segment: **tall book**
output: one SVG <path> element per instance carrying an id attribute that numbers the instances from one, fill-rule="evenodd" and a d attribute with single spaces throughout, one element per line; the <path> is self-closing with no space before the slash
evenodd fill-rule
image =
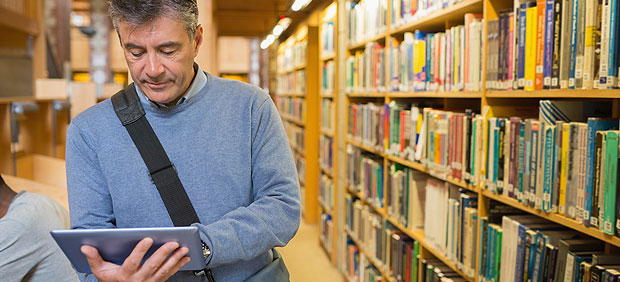
<path id="1" fill-rule="evenodd" d="M 589 0 L 575 0 L 578 1 L 577 26 L 576 48 L 575 65 L 575 88 L 579 89 L 583 87 L 584 60 L 584 54 L 585 22 L 586 17 L 585 12 L 585 3 Z"/>
<path id="2" fill-rule="evenodd" d="M 607 131 L 606 159 L 605 168 L 606 171 L 605 176 L 604 215 L 602 224 L 604 233 L 613 235 L 615 230 L 616 203 L 617 183 L 618 161 L 618 136 L 620 131 Z"/>
<path id="3" fill-rule="evenodd" d="M 534 89 L 539 90 L 543 90 L 544 69 L 545 45 L 546 11 L 546 0 L 537 0 L 536 38 L 536 63 L 535 74 Z"/>
<path id="4" fill-rule="evenodd" d="M 584 52 L 583 75 L 583 89 L 591 89 L 594 87 L 595 67 L 595 51 L 597 39 L 597 31 L 598 9 L 598 0 L 586 1 L 585 37 L 584 44 L 585 45 Z"/>
<path id="5" fill-rule="evenodd" d="M 551 84 L 550 88 L 555 89 L 560 88 L 559 82 L 560 68 L 560 57 L 561 49 L 560 49 L 562 38 L 562 17 L 562 5 L 565 0 L 554 0 L 554 25 L 553 48 L 552 56 L 551 77 Z"/>
<path id="6" fill-rule="evenodd" d="M 537 6 L 527 8 L 526 29 L 526 39 L 525 62 L 525 90 L 535 90 L 536 67 L 537 41 Z"/>
<path id="7" fill-rule="evenodd" d="M 544 52 L 543 87 L 548 90 L 551 86 L 551 73 L 554 48 L 554 37 L 555 33 L 554 31 L 555 23 L 554 19 L 555 7 L 555 0 L 547 0 L 545 6 L 545 19 Z"/>

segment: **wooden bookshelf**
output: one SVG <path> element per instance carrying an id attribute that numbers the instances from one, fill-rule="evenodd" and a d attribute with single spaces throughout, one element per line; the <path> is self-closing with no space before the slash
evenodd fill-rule
<path id="1" fill-rule="evenodd" d="M 390 31 L 390 34 L 394 35 L 406 32 L 411 32 L 418 29 L 420 30 L 443 31 L 446 22 L 462 22 L 464 13 L 481 13 L 483 9 L 483 0 L 465 0 L 465 1 L 458 3 L 443 9 L 438 10 L 429 14 L 397 27 Z"/>
<path id="2" fill-rule="evenodd" d="M 383 98 L 386 96 L 385 93 L 371 92 L 367 92 L 369 93 L 347 93 L 347 96 L 350 98 Z"/>
<path id="3" fill-rule="evenodd" d="M 537 216 L 559 224 L 608 243 L 618 247 L 620 247 L 620 238 L 615 236 L 606 234 L 598 229 L 591 227 L 587 227 L 574 220 L 555 213 L 549 213 L 542 211 L 521 203 L 517 200 L 502 195 L 498 195 L 486 189 L 480 189 L 481 193 L 484 197 L 492 199 L 503 203 Z"/>
<path id="4" fill-rule="evenodd" d="M 336 97 L 334 94 L 324 94 L 324 93 L 320 95 L 322 99 L 323 98 L 327 98 L 332 99 Z"/>
<path id="5" fill-rule="evenodd" d="M 471 277 L 464 273 L 455 263 L 448 259 L 445 255 L 438 251 L 428 243 L 425 241 L 424 232 L 422 231 L 414 231 L 407 228 L 392 217 L 388 215 L 387 220 L 393 225 L 403 232 L 408 236 L 418 242 L 423 249 L 429 251 L 433 256 L 441 261 L 468 281 L 473 282 L 475 281 L 474 277 Z"/>
<path id="6" fill-rule="evenodd" d="M 334 136 L 333 132 L 328 131 L 324 129 L 321 129 L 320 133 L 323 135 L 327 136 L 331 138 L 334 138 Z"/>
<path id="7" fill-rule="evenodd" d="M 557 90 L 539 90 L 533 91 L 517 90 L 495 91 L 486 91 L 486 98 L 531 98 L 535 99 L 556 98 L 585 99 L 616 99 L 620 98 L 620 89 L 608 89 L 604 90 L 596 89 L 592 90 L 576 89 L 567 89 Z"/>
<path id="8" fill-rule="evenodd" d="M 365 45 L 370 42 L 384 42 L 386 37 L 388 33 L 384 32 L 357 43 L 351 44 L 346 48 L 349 50 L 356 50 L 365 48 Z"/>
<path id="9" fill-rule="evenodd" d="M 364 144 L 347 137 L 347 143 L 348 143 L 356 147 L 379 156 L 384 157 L 384 154 L 376 149 L 370 146 L 368 146 Z"/>
<path id="10" fill-rule="evenodd" d="M 37 36 L 39 33 L 39 23 L 37 19 L 31 18 L 25 15 L 17 13 L 0 6 L 0 31 L 5 28 L 25 34 L 33 36 Z"/>
<path id="11" fill-rule="evenodd" d="M 336 57 L 335 56 L 332 52 L 331 54 L 325 54 L 325 55 L 321 57 L 321 61 L 327 61 L 332 60 Z"/>
<path id="12" fill-rule="evenodd" d="M 290 122 L 296 125 L 301 127 L 305 127 L 305 123 L 297 119 L 285 114 L 281 113 L 281 116 L 283 120 Z"/>
<path id="13" fill-rule="evenodd" d="M 321 168 L 321 172 L 325 175 L 328 176 L 328 177 L 333 179 L 334 178 L 332 173 L 329 171 L 323 168 Z"/>
<path id="14" fill-rule="evenodd" d="M 360 251 L 372 264 L 381 274 L 384 279 L 389 282 L 395 282 L 394 278 L 387 274 L 384 269 L 383 264 L 378 261 L 373 257 L 369 255 L 369 253 L 365 250 L 364 245 L 360 243 L 355 235 L 349 230 L 345 229 L 346 234 L 348 235 L 351 240 L 355 243 Z"/>
<path id="15" fill-rule="evenodd" d="M 405 93 L 401 92 L 390 92 L 386 95 L 390 98 L 482 98 L 483 94 L 482 92 L 447 92 L 443 91 L 441 92 L 409 92 Z"/>
<path id="16" fill-rule="evenodd" d="M 284 93 L 280 94 L 277 94 L 277 96 L 286 97 L 298 97 L 302 98 L 306 96 L 304 93 Z"/>

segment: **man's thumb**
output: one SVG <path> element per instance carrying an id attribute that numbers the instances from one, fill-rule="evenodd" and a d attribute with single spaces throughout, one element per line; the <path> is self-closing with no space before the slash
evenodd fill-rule
<path id="1" fill-rule="evenodd" d="M 80 250 L 85 255 L 89 265 L 93 274 L 100 268 L 103 263 L 103 260 L 99 254 L 97 249 L 93 247 L 85 245 L 83 245 Z"/>

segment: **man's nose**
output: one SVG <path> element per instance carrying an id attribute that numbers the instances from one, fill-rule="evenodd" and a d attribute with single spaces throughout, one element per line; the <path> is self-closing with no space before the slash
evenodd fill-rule
<path id="1" fill-rule="evenodd" d="M 148 55 L 148 60 L 146 70 L 146 74 L 150 77 L 154 78 L 159 76 L 164 72 L 164 68 L 162 64 L 158 55 L 153 53 Z"/>

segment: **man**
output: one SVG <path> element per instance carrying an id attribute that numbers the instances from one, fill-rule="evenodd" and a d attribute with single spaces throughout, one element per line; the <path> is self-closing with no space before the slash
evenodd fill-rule
<path id="1" fill-rule="evenodd" d="M 16 193 L 8 186 L 0 174 L 0 274 L 2 281 L 79 281 L 69 262 L 51 236 L 49 232 L 56 229 L 64 229 L 68 227 L 69 221 L 67 211 L 52 199 L 43 195 L 24 192 Z"/>
<path id="2" fill-rule="evenodd" d="M 203 29 L 197 22 L 198 9 L 195 1 L 153 0 L 111 0 L 110 14 L 120 39 L 135 87 L 148 120 L 171 160 L 201 222 L 193 225 L 199 228 L 201 239 L 210 250 L 206 267 L 211 269 L 216 281 L 244 281 L 272 261 L 272 247 L 285 245 L 296 233 L 300 218 L 299 184 L 291 152 L 283 127 L 273 103 L 265 92 L 247 84 L 218 78 L 205 73 L 193 62 L 201 45 Z M 72 228 L 161 227 L 174 225 L 135 145 L 116 115 L 109 99 L 81 113 L 73 120 L 68 130 L 66 159 L 70 211 Z M 98 280 L 166 280 L 171 274 L 174 281 L 206 281 L 205 276 L 197 277 L 191 272 L 175 272 L 187 261 L 183 257 L 187 250 L 174 245 L 164 246 L 141 267 L 137 264 L 152 242 L 145 238 L 121 267 L 103 262 L 93 247 L 82 247 Z"/>

